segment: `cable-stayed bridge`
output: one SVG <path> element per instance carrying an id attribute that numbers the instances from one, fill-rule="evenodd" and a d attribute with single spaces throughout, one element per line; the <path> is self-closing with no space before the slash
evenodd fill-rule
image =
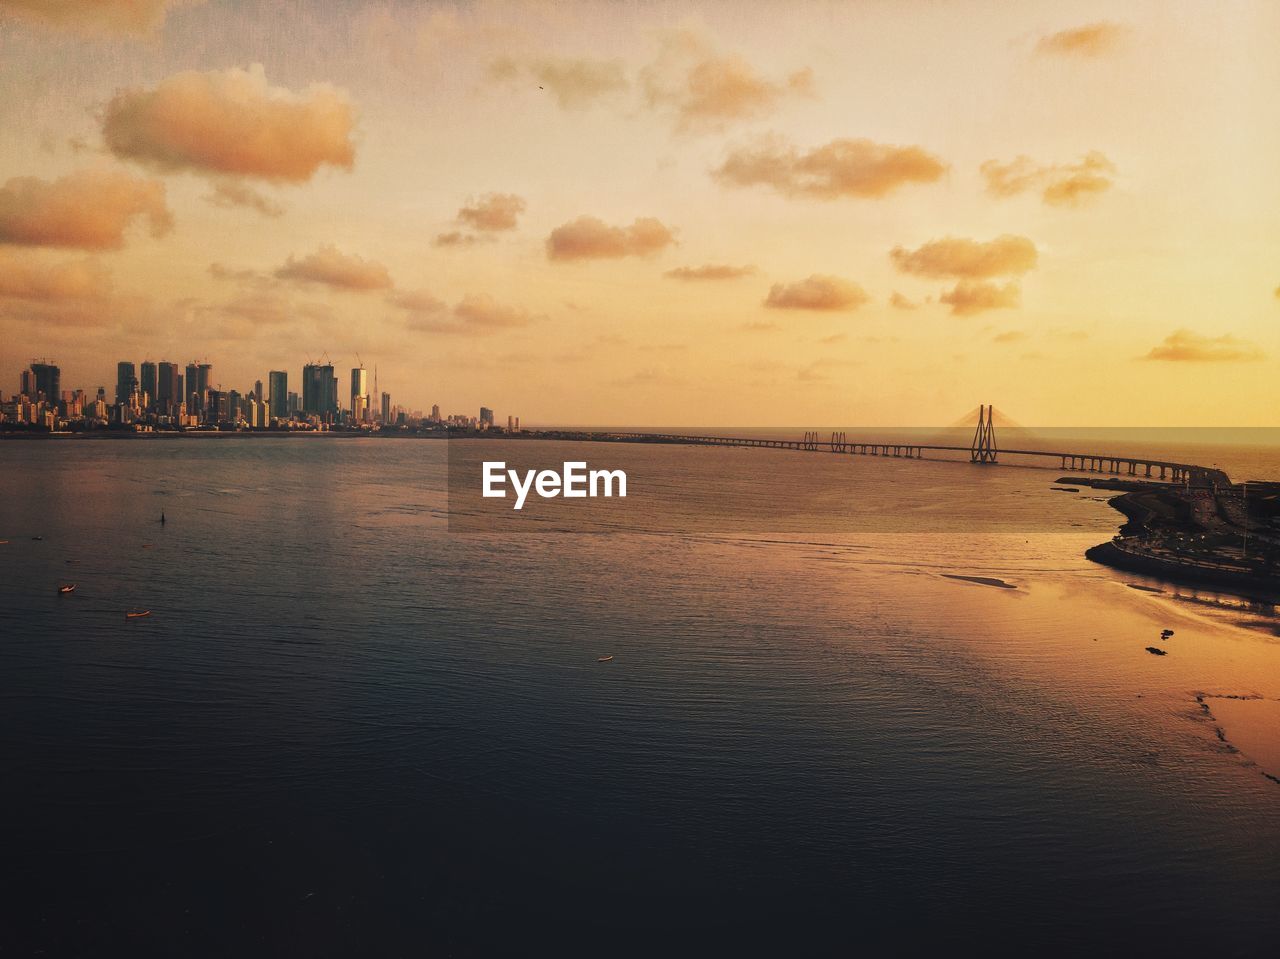
<path id="1" fill-rule="evenodd" d="M 996 440 L 994 407 L 983 405 L 978 407 L 978 422 L 970 445 L 919 443 L 851 438 L 844 432 L 832 432 L 828 438 L 816 431 L 806 432 L 801 440 L 775 438 L 644 432 L 556 433 L 567 439 L 625 442 L 651 442 L 696 445 L 767 448 L 913 459 L 925 459 L 928 453 L 968 453 L 971 463 L 990 466 L 1011 459 L 1038 461 L 1033 465 L 1052 466 L 1055 461 L 1063 471 L 1100 473 L 1107 475 L 1206 487 L 1230 485 L 1230 479 L 1224 471 L 1194 464 L 1106 453 L 1036 449 L 1001 449 Z"/>

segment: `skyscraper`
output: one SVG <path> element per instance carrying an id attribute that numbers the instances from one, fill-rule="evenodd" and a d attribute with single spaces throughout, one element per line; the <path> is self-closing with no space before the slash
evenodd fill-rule
<path id="1" fill-rule="evenodd" d="M 480 409 L 479 421 L 481 428 L 492 427 L 494 424 L 494 413 L 492 409 L 482 406 Z"/>
<path id="2" fill-rule="evenodd" d="M 336 416 L 338 410 L 337 393 L 337 379 L 332 365 L 307 364 L 303 370 L 303 392 L 302 407 L 304 413 L 332 417 Z"/>
<path id="3" fill-rule="evenodd" d="M 391 423 L 391 395 L 387 392 L 381 392 L 381 421 L 384 425 Z"/>
<path id="4" fill-rule="evenodd" d="M 157 400 L 157 364 L 152 361 L 145 361 L 141 364 L 140 373 L 140 390 L 146 397 L 146 405 L 154 405 Z"/>
<path id="5" fill-rule="evenodd" d="M 117 365 L 117 379 L 115 395 L 115 403 L 120 404 L 127 403 L 130 397 L 137 388 L 138 384 L 134 362 L 120 361 Z"/>
<path id="6" fill-rule="evenodd" d="M 158 365 L 156 389 L 154 400 L 157 409 L 164 413 L 172 412 L 173 407 L 183 401 L 181 384 L 182 378 L 177 364 L 162 360 Z"/>
<path id="7" fill-rule="evenodd" d="M 60 371 L 59 367 L 47 361 L 33 362 L 30 367 L 34 389 L 30 396 L 33 400 L 43 393 L 45 401 L 51 403 L 56 403 L 60 397 Z"/>
<path id="8" fill-rule="evenodd" d="M 367 372 L 362 366 L 351 370 L 351 398 L 350 408 L 353 420 L 362 421 L 367 407 L 368 384 L 367 379 Z"/>
<path id="9" fill-rule="evenodd" d="M 199 364 L 193 361 L 187 365 L 185 380 L 186 399 L 190 413 L 204 412 L 206 406 L 206 396 L 210 388 L 211 370 L 211 364 Z"/>
<path id="10" fill-rule="evenodd" d="M 269 408 L 270 417 L 278 419 L 287 419 L 290 411 L 288 405 L 289 394 L 286 371 L 270 371 L 268 378 Z"/>

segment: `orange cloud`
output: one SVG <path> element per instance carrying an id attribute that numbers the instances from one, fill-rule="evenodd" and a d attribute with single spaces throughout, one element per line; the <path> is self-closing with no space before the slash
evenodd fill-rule
<path id="1" fill-rule="evenodd" d="M 71 300 L 93 300 L 105 298 L 112 290 L 111 274 L 100 264 L 92 260 L 47 264 L 29 256 L 21 256 L 0 249 L 0 297 L 34 301 L 53 302 Z"/>
<path id="2" fill-rule="evenodd" d="M 1213 338 L 1204 336 L 1185 329 L 1179 329 L 1165 338 L 1162 344 L 1151 349 L 1144 359 L 1151 360 L 1197 362 L 1222 362 L 1255 361 L 1263 359 L 1265 355 L 1258 346 L 1248 341 L 1241 340 L 1229 334 Z"/>
<path id="3" fill-rule="evenodd" d="M 0 321 L 19 324 L 23 334 L 29 335 L 33 329 L 99 327 L 150 315 L 150 303 L 144 298 L 116 293 L 110 272 L 98 262 L 90 259 L 49 263 L 28 251 L 16 251 L 0 248 Z"/>
<path id="4" fill-rule="evenodd" d="M 313 84 L 301 95 L 268 84 L 261 64 L 248 68 L 206 72 L 187 71 L 170 76 L 152 89 L 133 88 L 119 92 L 106 105 L 101 129 L 107 146 L 116 156 L 149 164 L 165 170 L 185 170 L 255 177 L 280 182 L 307 182 L 325 164 L 350 171 L 354 163 L 354 108 L 344 93 L 326 84 Z"/>
<path id="5" fill-rule="evenodd" d="M 999 333 L 993 337 L 993 342 L 1000 343 L 1009 343 L 1018 342 L 1027 339 L 1028 335 L 1024 331 L 1012 330 Z"/>
<path id="6" fill-rule="evenodd" d="M 354 291 L 367 291 L 391 288 L 392 282 L 386 267 L 380 263 L 356 255 L 344 254 L 331 244 L 321 245 L 317 251 L 299 260 L 291 256 L 285 264 L 274 272 L 276 278 L 312 283 L 319 283 L 338 289 Z"/>
<path id="7" fill-rule="evenodd" d="M 1102 56 L 1118 48 L 1128 30 L 1122 25 L 1104 21 L 1065 30 L 1041 37 L 1036 47 L 1037 54 L 1094 58 Z"/>
<path id="8" fill-rule="evenodd" d="M 124 246 L 126 230 L 135 218 L 147 218 L 152 236 L 161 236 L 173 229 L 172 217 L 166 203 L 165 185 L 159 181 L 138 178 L 123 172 L 82 170 L 49 182 L 31 176 L 9 179 L 0 189 L 0 243 L 28 246 L 43 246 L 101 250 L 118 249 Z"/>
<path id="9" fill-rule="evenodd" d="M 854 310 L 868 301 L 869 297 L 862 287 L 855 283 L 834 276 L 814 274 L 805 279 L 789 284 L 774 284 L 763 304 L 771 308 L 822 311 Z"/>
<path id="10" fill-rule="evenodd" d="M 728 280 L 754 275 L 757 271 L 753 265 L 739 266 L 712 264 L 695 267 L 682 267 L 666 271 L 665 276 L 669 278 L 685 281 Z"/>
<path id="11" fill-rule="evenodd" d="M 466 296 L 454 307 L 454 314 L 466 325 L 473 328 L 480 327 L 492 329 L 516 327 L 528 325 L 533 319 L 527 310 L 499 303 L 487 294 L 471 294 Z"/>
<path id="12" fill-rule="evenodd" d="M 459 231 L 451 231 L 443 233 L 437 234 L 433 242 L 435 246 L 444 247 L 450 247 L 469 246 L 481 241 L 479 237 Z"/>
<path id="13" fill-rule="evenodd" d="M 1024 236 L 1005 234 L 990 241 L 982 242 L 970 239 L 949 237 L 928 242 L 914 251 L 896 246 L 889 254 L 898 268 L 905 272 L 931 278 L 983 279 L 1001 276 L 1020 275 L 1036 267 L 1038 256 L 1034 243 Z"/>
<path id="14" fill-rule="evenodd" d="M 425 291 L 394 292 L 388 299 L 390 303 L 408 312 L 407 328 L 414 331 L 448 334 L 474 334 L 481 335 L 501 330 L 527 326 L 540 318 L 521 308 L 500 303 L 488 294 L 468 294 L 451 309 L 442 301 Z"/>
<path id="15" fill-rule="evenodd" d="M 215 206 L 226 208 L 243 207 L 255 210 L 265 216 L 275 218 L 283 215 L 285 208 L 277 202 L 246 185 L 238 182 L 223 180 L 214 184 L 213 191 L 203 199 Z"/>
<path id="16" fill-rule="evenodd" d="M 610 226 L 593 216 L 581 216 L 575 220 L 554 229 L 546 241 L 548 257 L 552 260 L 566 260 L 601 259 L 651 255 L 674 243 L 675 239 L 671 230 L 655 218 L 637 218 L 629 227 Z"/>
<path id="17" fill-rule="evenodd" d="M 541 60 L 530 65 L 528 69 L 540 85 L 550 90 L 561 107 L 567 109 L 581 109 L 606 96 L 626 91 L 629 87 L 621 61 L 561 58 Z"/>
<path id="18" fill-rule="evenodd" d="M 516 229 L 518 216 L 525 211 L 526 203 L 524 199 L 514 194 L 489 193 L 459 209 L 457 216 L 457 221 L 480 231 L 498 231 Z"/>
<path id="19" fill-rule="evenodd" d="M 0 0 L 0 9 L 26 19 L 57 27 L 74 29 L 86 32 L 103 31 L 129 33 L 150 33 L 163 23 L 170 9 L 178 6 L 199 4 L 203 0 Z"/>
<path id="20" fill-rule="evenodd" d="M 993 309 L 1016 308 L 1020 302 L 1020 289 L 1017 283 L 1009 282 L 1002 285 L 987 281 L 960 280 L 952 290 L 943 293 L 938 300 L 942 303 L 951 306 L 951 314 L 959 316 L 966 316 Z"/>
<path id="21" fill-rule="evenodd" d="M 720 183 L 743 187 L 761 185 L 771 187 L 785 196 L 797 196 L 828 200 L 847 197 L 880 198 L 909 183 L 927 183 L 937 181 L 947 169 L 943 162 L 920 147 L 881 144 L 865 139 L 840 139 L 803 153 L 775 138 L 767 138 L 752 148 L 735 148 L 713 175 Z"/>
<path id="22" fill-rule="evenodd" d="M 730 122 L 759 118 L 772 112 L 785 97 L 814 95 L 812 71 L 807 68 L 795 71 L 780 81 L 761 76 L 747 60 L 737 54 L 717 55 L 705 40 L 690 31 L 670 33 L 659 57 L 640 73 L 647 101 L 651 107 L 673 111 L 680 132 L 721 130 Z"/>
<path id="23" fill-rule="evenodd" d="M 1074 163 L 1041 165 L 1025 156 L 1020 156 L 1008 163 L 1002 164 L 994 160 L 985 161 L 979 169 L 987 182 L 987 192 L 996 197 L 1008 197 L 1034 189 L 1041 190 L 1043 202 L 1051 205 L 1073 206 L 1112 187 L 1115 167 L 1103 153 L 1093 150 Z"/>
<path id="24" fill-rule="evenodd" d="M 889 302 L 892 307 L 896 309 L 907 310 L 913 310 L 918 308 L 919 304 L 911 300 L 899 292 L 895 290 L 891 296 Z"/>

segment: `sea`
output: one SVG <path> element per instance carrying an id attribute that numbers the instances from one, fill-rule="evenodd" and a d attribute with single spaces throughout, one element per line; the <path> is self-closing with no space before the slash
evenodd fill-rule
<path id="1" fill-rule="evenodd" d="M 1083 557 L 1123 522 L 1104 491 L 1061 483 L 1062 470 L 765 449 L 537 441 L 222 435 L 0 442 L 0 956 L 401 956 L 503 954 L 916 954 L 956 948 L 1062 954 L 1199 950 L 1218 956 L 1273 954 L 1280 934 L 1280 624 L 1273 606 L 1103 568 Z M 578 461 L 629 472 L 628 498 L 532 501 L 527 511 L 468 497 L 461 465 L 479 460 L 544 464 Z M 1150 454 L 1221 467 L 1239 479 L 1280 480 L 1280 443 L 1159 437 Z"/>

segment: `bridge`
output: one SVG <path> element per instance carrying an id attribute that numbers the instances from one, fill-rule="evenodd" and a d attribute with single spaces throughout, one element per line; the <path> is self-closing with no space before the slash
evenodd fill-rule
<path id="1" fill-rule="evenodd" d="M 1192 464 L 1111 454 L 1042 450 L 1000 449 L 996 442 L 992 406 L 979 406 L 979 420 L 970 446 L 877 441 L 851 439 L 843 432 L 832 432 L 829 438 L 823 438 L 818 431 L 808 431 L 801 440 L 645 432 L 606 432 L 561 434 L 566 438 L 596 441 L 649 442 L 692 445 L 767 448 L 913 459 L 924 459 L 927 453 L 969 453 L 970 462 L 980 465 L 996 465 L 1001 457 L 1049 461 L 1048 466 L 1055 460 L 1062 471 L 1095 473 L 1201 487 L 1230 486 L 1229 476 L 1221 470 Z"/>

